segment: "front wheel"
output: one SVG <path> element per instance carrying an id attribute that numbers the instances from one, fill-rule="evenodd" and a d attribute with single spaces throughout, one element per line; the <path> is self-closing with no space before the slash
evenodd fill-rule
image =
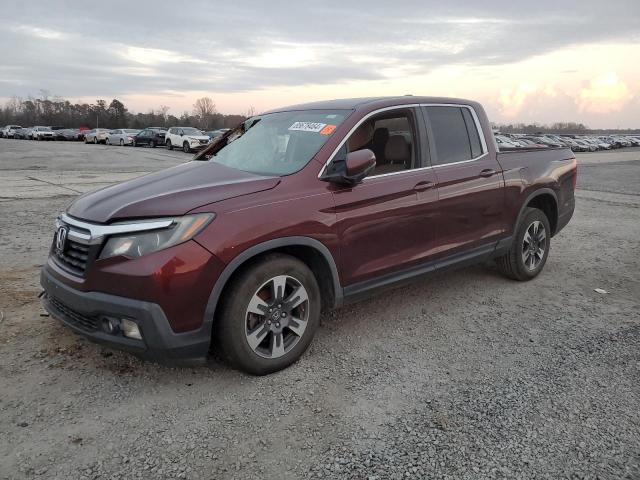
<path id="1" fill-rule="evenodd" d="M 120 139 L 119 144 L 121 147 L 124 146 L 124 140 L 122 139 Z"/>
<path id="2" fill-rule="evenodd" d="M 149 145 L 150 145 L 151 148 L 156 148 L 156 142 L 153 140 L 151 140 Z"/>
<path id="3" fill-rule="evenodd" d="M 515 237 L 508 253 L 496 259 L 497 266 L 504 275 L 512 279 L 522 281 L 533 279 L 541 272 L 547 260 L 550 248 L 550 239 L 551 231 L 548 218 L 541 210 L 534 208 L 527 208 L 517 228 Z"/>
<path id="4" fill-rule="evenodd" d="M 166 143 L 166 148 L 171 151 L 173 150 L 173 148 L 172 144 L 170 140 L 167 140 Z"/>
<path id="5" fill-rule="evenodd" d="M 220 312 L 214 337 L 224 356 L 237 368 L 254 375 L 263 375 L 283 369 L 298 360 L 308 347 L 318 327 L 321 307 L 321 295 L 315 276 L 304 263 L 291 256 L 272 253 L 243 271 L 228 287 Z"/>
<path id="6" fill-rule="evenodd" d="M 189 142 L 184 142 L 183 145 L 183 152 L 186 153 L 190 153 L 190 147 L 188 143 Z"/>
<path id="7" fill-rule="evenodd" d="M 98 144 L 99 142 L 97 138 L 98 137 L 94 137 L 93 142 L 94 144 Z"/>

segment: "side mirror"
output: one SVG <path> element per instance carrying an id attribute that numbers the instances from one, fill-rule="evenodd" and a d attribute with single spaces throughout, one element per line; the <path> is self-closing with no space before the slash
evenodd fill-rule
<path id="1" fill-rule="evenodd" d="M 346 157 L 341 158 L 335 158 L 331 163 L 321 178 L 322 180 L 344 185 L 354 185 L 361 182 L 376 166 L 376 158 L 374 152 L 368 149 L 362 149 L 346 154 Z"/>

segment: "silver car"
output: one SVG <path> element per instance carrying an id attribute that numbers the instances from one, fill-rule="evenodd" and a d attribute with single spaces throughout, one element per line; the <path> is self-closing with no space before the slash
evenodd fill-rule
<path id="1" fill-rule="evenodd" d="M 98 128 L 85 132 L 85 143 L 92 143 L 96 144 L 101 143 L 106 143 L 106 139 L 109 132 L 109 129 Z"/>
<path id="2" fill-rule="evenodd" d="M 115 129 L 108 132 L 106 139 L 106 144 L 111 145 L 118 145 L 122 146 L 127 145 L 132 145 L 133 141 L 133 137 L 138 134 L 142 130 L 132 129 Z"/>

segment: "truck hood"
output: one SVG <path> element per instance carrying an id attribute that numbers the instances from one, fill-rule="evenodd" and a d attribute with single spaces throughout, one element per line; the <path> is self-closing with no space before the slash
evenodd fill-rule
<path id="1" fill-rule="evenodd" d="M 183 215 L 198 207 L 231 198 L 271 189 L 279 183 L 279 177 L 265 177 L 233 169 L 216 163 L 203 161 L 194 161 L 144 176 L 82 195 L 73 202 L 67 210 L 68 214 L 79 219 L 100 223 L 133 218 L 176 216 Z"/>

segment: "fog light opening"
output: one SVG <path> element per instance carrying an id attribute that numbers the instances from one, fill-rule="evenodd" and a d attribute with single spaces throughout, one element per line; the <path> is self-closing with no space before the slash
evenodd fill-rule
<path id="1" fill-rule="evenodd" d="M 104 317 L 102 321 L 102 326 L 104 331 L 109 334 L 116 335 L 120 332 L 121 328 L 121 324 L 120 320 L 116 318 Z"/>
<path id="2" fill-rule="evenodd" d="M 122 327 L 123 335 L 128 338 L 142 340 L 142 336 L 138 326 L 135 322 L 127 319 L 122 319 L 121 323 Z"/>

